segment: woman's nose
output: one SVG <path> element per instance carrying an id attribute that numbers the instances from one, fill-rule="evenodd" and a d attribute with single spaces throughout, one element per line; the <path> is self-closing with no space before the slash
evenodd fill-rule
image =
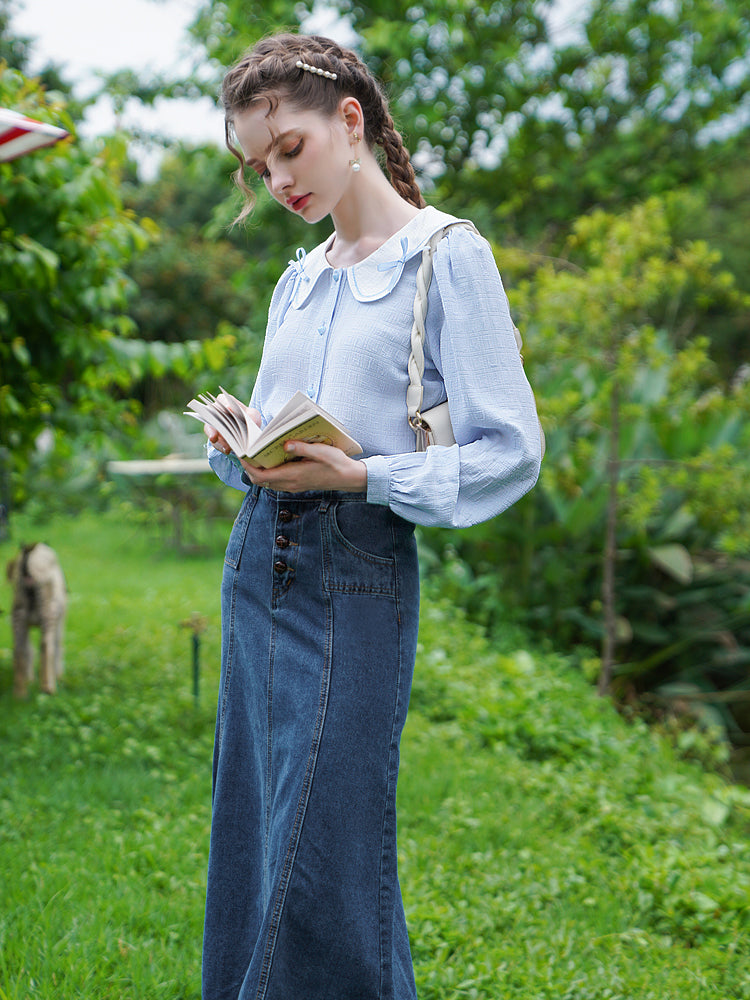
<path id="1" fill-rule="evenodd" d="M 271 189 L 273 194 L 280 196 L 283 192 L 291 187 L 291 176 L 288 170 L 278 167 L 272 171 L 271 178 Z"/>

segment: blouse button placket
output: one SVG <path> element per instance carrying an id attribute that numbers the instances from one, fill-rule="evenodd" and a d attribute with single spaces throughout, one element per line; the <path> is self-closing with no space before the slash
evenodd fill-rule
<path id="1" fill-rule="evenodd" d="M 312 399 L 316 401 L 319 395 L 322 381 L 329 338 L 341 291 L 345 284 L 342 279 L 346 272 L 341 269 L 335 269 L 330 272 L 330 285 L 315 328 L 318 335 L 311 346 L 308 376 L 307 394 Z"/>

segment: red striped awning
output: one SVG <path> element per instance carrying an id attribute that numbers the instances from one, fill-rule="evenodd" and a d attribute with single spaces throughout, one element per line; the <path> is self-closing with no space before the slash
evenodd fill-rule
<path id="1" fill-rule="evenodd" d="M 52 145 L 70 134 L 64 129 L 34 120 L 10 109 L 0 108 L 0 161 L 9 161 L 40 148 Z"/>

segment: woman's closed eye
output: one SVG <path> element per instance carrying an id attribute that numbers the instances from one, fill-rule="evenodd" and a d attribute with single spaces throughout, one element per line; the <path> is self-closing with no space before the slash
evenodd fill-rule
<path id="1" fill-rule="evenodd" d="M 300 139 L 293 147 L 281 151 L 280 155 L 287 159 L 293 159 L 301 153 L 303 146 L 303 139 Z M 261 179 L 265 181 L 269 179 L 271 175 L 269 167 L 265 164 L 260 164 L 254 163 L 252 167 L 259 177 Z"/>
<path id="2" fill-rule="evenodd" d="M 303 145 L 303 140 L 299 138 L 299 141 L 290 149 L 284 150 L 282 154 L 284 156 L 288 159 L 291 159 L 297 156 L 301 153 Z"/>

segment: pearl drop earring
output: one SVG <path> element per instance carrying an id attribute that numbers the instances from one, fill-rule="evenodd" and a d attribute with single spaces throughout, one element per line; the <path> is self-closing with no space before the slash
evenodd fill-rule
<path id="1" fill-rule="evenodd" d="M 359 172 L 361 168 L 361 162 L 360 158 L 359 158 L 349 160 L 349 165 L 353 172 Z M 356 130 L 352 135 L 353 140 L 356 144 L 361 140 Z"/>

